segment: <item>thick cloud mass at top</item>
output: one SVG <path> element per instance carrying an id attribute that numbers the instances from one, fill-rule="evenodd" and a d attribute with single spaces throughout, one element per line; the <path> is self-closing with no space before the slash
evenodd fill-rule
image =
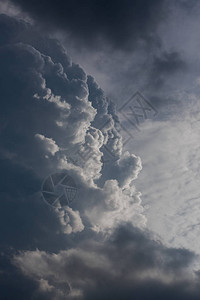
<path id="1" fill-rule="evenodd" d="M 7 17 L 2 14 L 1 21 L 2 35 L 0 53 L 1 67 L 0 84 L 2 95 L 2 101 L 1 120 L 2 124 L 1 137 L 1 158 L 34 174 L 41 180 L 50 174 L 66 168 L 74 178 L 79 187 L 80 193 L 80 203 L 76 202 L 71 213 L 71 220 L 68 225 L 62 209 L 58 207 L 58 214 L 64 227 L 63 230 L 67 233 L 81 231 L 84 227 L 80 214 L 89 221 L 91 228 L 98 230 L 108 229 L 126 216 L 127 220 L 131 219 L 132 213 L 138 215 L 136 222 L 142 226 L 144 219 L 141 214 L 142 208 L 137 195 L 135 202 L 133 198 L 135 193 L 133 186 L 128 195 L 124 190 L 131 185 L 141 168 L 141 163 L 139 158 L 128 153 L 122 157 L 122 149 L 121 136 L 117 129 L 117 120 L 112 106 L 92 78 L 87 76 L 79 66 L 72 63 L 61 46 L 57 41 L 43 38 L 31 29 L 30 25 Z M 111 162 L 110 168 L 117 169 L 117 178 L 114 172 L 108 176 L 103 169 L 104 144 L 116 159 Z M 126 162 L 129 166 L 129 171 L 125 173 L 122 166 Z M 129 208 L 132 202 L 135 207 L 131 214 Z M 82 159 L 89 149 L 91 155 Z M 108 212 L 111 218 L 106 222 Z M 27 31 L 32 34 L 30 41 Z M 138 223 L 138 217 L 142 220 Z"/>
<path id="2" fill-rule="evenodd" d="M 0 259 L 2 266 L 0 274 L 1 299 L 113 299 L 127 299 L 134 298 L 147 299 L 164 298 L 164 292 L 170 299 L 199 299 L 200 292 L 196 284 L 198 277 L 192 270 L 195 254 L 186 250 L 166 248 L 143 231 L 146 223 L 140 197 L 133 184 L 142 167 L 140 158 L 128 152 L 124 153 L 116 114 L 113 103 L 109 101 L 91 76 L 87 76 L 80 66 L 72 63 L 65 50 L 58 41 L 44 36 L 27 23 L 1 14 L 0 19 L 1 34 L 0 39 L 0 89 L 1 93 L 0 128 L 0 161 L 1 165 L 0 198 L 1 255 Z M 78 188 L 76 199 L 69 205 L 63 205 L 60 200 L 55 208 L 47 205 L 41 200 L 40 187 L 43 179 L 51 174 L 64 170 L 73 178 Z M 112 158 L 106 162 L 108 148 Z"/>
<path id="3" fill-rule="evenodd" d="M 115 0 L 88 0 L 84 1 L 78 0 L 74 1 L 64 0 L 54 1 L 38 0 L 34 1 L 12 0 L 13 3 L 16 4 L 26 12 L 30 13 L 32 17 L 41 22 L 47 27 L 53 29 L 59 28 L 68 32 L 73 39 L 81 41 L 86 45 L 89 44 L 95 46 L 101 47 L 105 41 L 115 47 L 125 49 L 131 48 L 138 42 L 144 41 L 148 43 L 154 41 L 154 43 L 156 38 L 154 32 L 157 24 L 163 15 L 163 9 L 162 5 L 164 1 L 154 0 L 150 1 L 144 0 L 124 0 Z"/>

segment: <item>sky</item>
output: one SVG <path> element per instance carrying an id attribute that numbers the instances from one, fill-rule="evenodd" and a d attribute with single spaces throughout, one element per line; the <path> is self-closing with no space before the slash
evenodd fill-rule
<path id="1" fill-rule="evenodd" d="M 72 300 L 109 299 L 121 300 L 138 299 L 142 300 L 165 299 L 195 300 L 200 298 L 199 278 L 200 274 L 200 197 L 199 184 L 200 148 L 199 143 L 200 129 L 200 58 L 199 51 L 200 3 L 196 0 L 123 0 L 79 0 L 71 1 L 65 0 L 49 1 L 0 0 L 0 89 L 1 93 L 0 132 L 0 299 L 61 300 L 67 299 Z"/>

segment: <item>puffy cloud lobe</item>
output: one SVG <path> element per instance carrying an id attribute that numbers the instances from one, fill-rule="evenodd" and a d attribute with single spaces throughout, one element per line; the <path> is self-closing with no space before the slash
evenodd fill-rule
<path id="1" fill-rule="evenodd" d="M 117 180 L 121 188 L 125 188 L 130 187 L 131 184 L 133 180 L 137 178 L 138 175 L 142 168 L 142 166 L 141 159 L 133 154 L 130 155 L 127 151 L 122 157 L 110 166 L 106 166 L 105 169 L 105 174 L 106 178 L 110 179 L 112 178 Z"/>
<path id="2" fill-rule="evenodd" d="M 117 180 L 107 180 L 102 188 L 95 187 L 95 186 L 91 189 L 85 188 L 86 192 L 82 193 L 82 200 L 87 199 L 88 196 L 88 202 L 84 201 L 84 206 L 80 204 L 80 211 L 83 211 L 83 215 L 85 215 L 89 221 L 93 230 L 97 232 L 101 232 L 106 234 L 111 233 L 113 229 L 121 223 L 126 222 L 131 222 L 132 224 L 141 228 L 144 228 L 146 224 L 146 219 L 143 214 L 143 208 L 140 201 L 138 201 L 135 191 L 130 189 L 128 193 L 124 192 L 119 186 Z"/>
<path id="3" fill-rule="evenodd" d="M 60 207 L 57 207 L 56 209 L 58 213 L 61 223 L 61 224 L 63 227 L 63 232 L 67 234 L 75 233 L 77 232 L 82 232 L 80 231 L 84 230 L 84 226 L 80 217 L 80 215 L 78 211 L 73 211 L 72 207 L 64 206 L 64 208 Z"/>
<path id="4" fill-rule="evenodd" d="M 92 105 L 97 111 L 97 113 L 92 123 L 94 127 L 100 128 L 100 129 L 104 135 L 104 145 L 108 145 L 107 146 L 112 155 L 116 159 L 120 157 L 122 153 L 122 138 L 119 131 L 119 120 L 113 103 L 106 98 L 101 88 L 99 88 L 97 84 L 91 76 L 88 76 L 87 82 L 89 91 L 88 100 L 91 101 Z M 105 155 L 105 150 L 102 146 L 101 150 Z"/>
<path id="5" fill-rule="evenodd" d="M 43 145 L 44 149 L 45 152 L 49 152 L 50 154 L 54 156 L 57 151 L 59 151 L 59 148 L 55 142 L 52 138 L 48 138 L 42 135 L 38 134 L 36 134 L 35 137 L 39 142 L 40 143 Z"/>
<path id="6" fill-rule="evenodd" d="M 71 161 L 82 168 L 82 172 L 89 180 L 89 178 L 93 180 L 99 178 L 101 175 L 101 170 L 103 165 L 102 160 L 103 152 L 102 154 L 101 148 L 104 143 L 105 138 L 104 137 L 103 133 L 98 129 L 91 126 L 90 127 L 85 136 L 84 143 L 81 144 L 78 150 L 70 153 L 68 160 Z"/>

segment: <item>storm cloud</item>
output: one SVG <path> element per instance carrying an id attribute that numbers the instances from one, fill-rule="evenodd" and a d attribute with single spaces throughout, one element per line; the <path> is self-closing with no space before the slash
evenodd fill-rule
<path id="1" fill-rule="evenodd" d="M 135 186 L 135 182 L 142 168 L 141 159 L 129 151 L 124 152 L 118 117 L 113 103 L 106 96 L 93 77 L 87 75 L 79 65 L 72 62 L 60 42 L 47 35 L 29 23 L 17 18 L 0 15 L 1 34 L 0 39 L 0 81 L 1 101 L 0 120 L 1 124 L 0 133 L 1 142 L 0 147 L 1 178 L 0 185 L 0 220 L 3 234 L 1 238 L 1 269 L 0 276 L 1 294 L 4 299 L 14 298 L 23 299 L 128 299 L 138 297 L 142 300 L 159 298 L 184 299 L 199 299 L 200 292 L 197 285 L 198 277 L 198 256 L 191 251 L 166 247 L 154 236 L 146 230 L 146 220 L 140 195 Z M 72 203 L 63 205 L 61 198 L 55 207 L 46 204 L 41 197 L 41 185 L 45 178 L 60 172 L 66 172 L 77 184 L 77 197 Z M 149 24 L 152 9 L 160 6 L 157 0 L 150 6 L 147 1 L 135 2 L 134 15 L 132 26 L 143 21 L 140 36 L 148 36 L 146 28 L 152 28 Z M 49 2 L 50 14 L 45 22 L 51 19 L 58 25 L 68 29 L 78 37 L 85 34 L 83 25 L 74 26 L 75 19 L 69 17 L 65 24 L 62 12 L 64 2 L 60 2 L 61 13 L 60 24 L 54 12 L 54 2 Z M 169 69 L 165 66 L 180 60 L 178 55 L 166 55 L 155 63 L 155 69 Z M 92 38 L 96 31 L 100 37 L 109 38 L 103 27 L 109 25 L 110 17 L 105 14 L 104 25 L 89 30 Z M 33 2 L 25 3 L 25 8 L 31 10 L 35 17 L 39 17 L 47 3 L 42 1 L 40 8 L 36 4 L 33 11 Z M 118 2 L 110 2 L 110 13 L 114 10 L 112 23 L 117 22 L 119 13 Z M 91 2 L 87 10 L 85 28 L 89 27 L 94 8 Z M 96 13 L 97 22 L 105 11 L 100 5 Z M 121 32 L 118 36 L 113 35 L 112 43 L 117 46 Z M 79 21 L 85 19 L 84 10 L 79 9 Z M 124 21 L 122 31 L 131 23 Z M 108 149 L 112 159 L 107 161 Z M 75 8 L 71 2 L 69 12 Z M 124 5 L 124 14 L 129 13 Z M 131 3 L 130 14 L 133 8 Z"/>

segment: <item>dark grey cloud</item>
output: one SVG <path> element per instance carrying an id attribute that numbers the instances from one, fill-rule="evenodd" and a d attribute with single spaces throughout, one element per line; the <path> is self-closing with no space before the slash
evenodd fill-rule
<path id="1" fill-rule="evenodd" d="M 172 74 L 175 72 L 182 70 L 184 70 L 186 66 L 186 62 L 183 60 L 178 52 L 173 52 L 169 53 L 165 52 L 161 54 L 161 56 L 154 59 L 153 67 L 154 71 L 158 74 L 166 74 L 164 73 Z"/>
<path id="2" fill-rule="evenodd" d="M 184 0 L 180 0 L 178 4 L 181 6 L 179 7 L 181 7 L 189 12 L 193 11 L 193 13 L 196 8 L 198 4 L 198 1 L 196 0 L 190 0 L 192 1 Z"/>
<path id="3" fill-rule="evenodd" d="M 163 7 L 164 1 L 156 0 L 151 1 L 143 0 L 133 0 L 135 1 L 127 0 L 123 1 L 119 0 L 116 1 L 112 0 L 106 1 L 102 0 L 72 1 L 66 1 L 62 0 L 56 1 L 48 1 L 44 0 L 40 1 L 34 1 L 12 0 L 13 3 L 20 6 L 22 10 L 26 11 L 35 19 L 43 24 L 46 29 L 61 29 L 65 30 L 69 33 L 72 40 L 75 40 L 84 45 L 94 46 L 100 48 L 105 41 L 118 49 L 128 49 L 134 47 L 139 42 L 144 41 L 148 43 L 155 42 L 156 40 L 155 30 L 157 25 L 166 13 L 167 9 Z"/>
<path id="4" fill-rule="evenodd" d="M 23 275 L 10 261 L 10 256 L 12 252 L 8 248 L 6 254 L 1 252 L 0 259 L 0 291 L 1 289 L 0 299 L 4 300 L 7 299 L 17 299 L 15 300 L 24 299 L 22 300 L 29 299 L 35 299 L 33 298 L 40 300 L 44 299 L 48 299 L 48 295 L 45 295 L 41 293 L 38 293 L 38 287 L 37 283 Z"/>
<path id="5" fill-rule="evenodd" d="M 127 299 L 138 298 L 142 300 L 159 298 L 164 299 L 191 299 L 197 299 L 200 292 L 198 285 L 191 273 L 187 269 L 195 258 L 193 253 L 183 249 L 179 249 L 167 248 L 157 241 L 153 241 L 151 236 L 127 224 L 118 228 L 110 238 L 110 239 L 104 242 L 95 242 L 91 240 L 86 240 L 75 249 L 71 249 L 68 251 L 63 251 L 54 255 L 39 251 L 35 252 L 22 252 L 15 257 L 15 264 L 20 267 L 24 274 L 36 281 L 44 280 L 48 281 L 53 276 L 54 280 L 68 282 L 71 289 L 68 299 L 120 299 Z M 39 271 L 34 267 L 37 262 L 42 266 Z M 61 297 L 57 294 L 58 299 L 65 299 Z"/>
<path id="6" fill-rule="evenodd" d="M 186 72 L 188 67 L 186 62 L 182 59 L 180 53 L 176 52 L 163 52 L 165 53 L 161 53 L 158 57 L 155 57 L 152 63 L 152 68 L 150 80 L 149 84 L 154 86 L 154 88 L 158 88 L 161 89 L 164 84 L 166 84 L 167 80 L 174 75 L 180 74 L 181 73 Z"/>

